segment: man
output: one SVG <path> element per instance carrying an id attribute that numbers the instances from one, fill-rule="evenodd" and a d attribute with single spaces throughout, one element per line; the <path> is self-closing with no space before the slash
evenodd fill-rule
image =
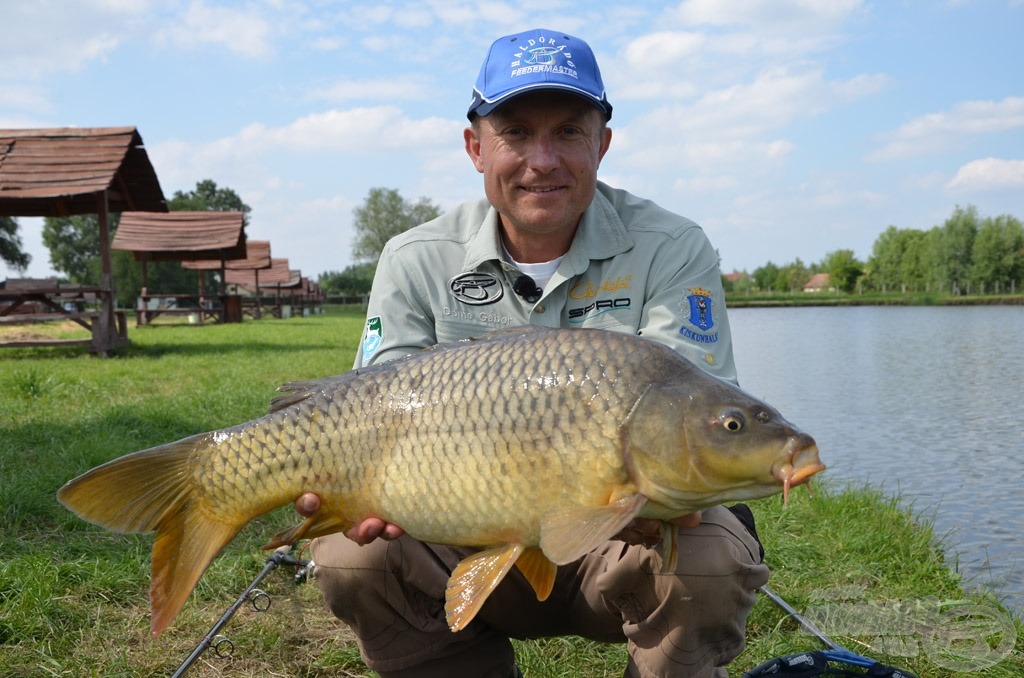
<path id="1" fill-rule="evenodd" d="M 483 177 L 486 199 L 461 205 L 448 214 L 394 238 L 381 254 L 356 367 L 392 359 L 427 347 L 513 326 L 596 327 L 643 335 L 669 345 L 713 374 L 735 382 L 736 378 L 716 252 L 695 223 L 597 181 L 597 171 L 613 137 L 606 124 L 612 113 L 594 56 L 586 42 L 559 32 L 537 29 L 501 38 L 493 44 L 475 86 L 464 137 L 466 152 Z M 444 619 L 444 587 L 452 569 L 470 550 L 421 543 L 403 534 L 401 528 L 372 516 L 346 534 L 319 538 L 311 548 L 318 580 L 331 610 L 354 629 L 365 662 L 383 677 L 496 678 L 519 675 L 509 639 L 572 634 L 609 642 L 626 642 L 629 654 L 627 676 L 716 676 L 743 648 L 746 617 L 754 601 L 754 590 L 768 579 L 757 542 L 730 511 L 717 507 L 679 520 L 679 556 L 676 574 L 661 575 L 660 558 L 649 546 L 658 531 L 657 521 L 637 521 L 612 541 L 573 564 L 560 567 L 552 596 L 541 604 L 518 571 L 511 571 L 466 629 L 452 634 Z M 295 504 L 302 514 L 316 512 L 317 498 L 307 494 Z"/>

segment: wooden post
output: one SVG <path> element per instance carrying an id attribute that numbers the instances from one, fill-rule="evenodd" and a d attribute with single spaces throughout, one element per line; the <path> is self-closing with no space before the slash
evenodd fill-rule
<path id="1" fill-rule="evenodd" d="M 115 292 L 112 271 L 112 262 L 110 245 L 109 206 L 107 190 L 97 192 L 97 208 L 101 265 L 100 292 L 101 307 L 99 316 L 94 322 L 92 343 L 91 347 L 93 351 L 104 357 L 120 344 L 115 316 Z"/>

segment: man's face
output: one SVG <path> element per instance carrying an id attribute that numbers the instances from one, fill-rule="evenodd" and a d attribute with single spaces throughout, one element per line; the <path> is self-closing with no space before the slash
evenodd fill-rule
<path id="1" fill-rule="evenodd" d="M 478 171 L 484 174 L 485 195 L 501 216 L 503 228 L 511 252 L 524 239 L 537 243 L 564 243 L 565 249 L 553 256 L 564 254 L 582 214 L 592 201 L 595 192 L 598 166 L 610 144 L 611 131 L 604 126 L 602 114 L 593 106 L 576 96 L 557 92 L 538 92 L 518 96 L 481 119 L 465 132 L 466 149 Z"/>

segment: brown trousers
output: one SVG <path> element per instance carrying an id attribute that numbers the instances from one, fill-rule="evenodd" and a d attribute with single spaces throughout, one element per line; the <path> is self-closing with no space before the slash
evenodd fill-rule
<path id="1" fill-rule="evenodd" d="M 478 616 L 463 631 L 452 633 L 445 622 L 444 591 L 452 568 L 472 550 L 423 543 L 407 537 L 388 542 L 379 539 L 363 548 L 338 533 L 315 541 L 312 548 L 316 577 L 330 610 L 354 630 L 365 663 L 384 678 L 505 678 L 511 674 L 515 659 L 509 637 L 518 639 L 570 635 L 606 642 L 626 642 L 629 655 L 626 677 L 675 677 L 727 676 L 723 667 L 743 650 L 747 616 L 755 601 L 755 590 L 768 580 L 768 568 L 762 563 L 757 542 L 728 509 L 717 507 L 705 511 L 699 528 L 680 530 L 677 572 L 661 574 L 660 558 L 653 550 L 613 540 L 574 563 L 559 568 L 554 590 L 546 602 L 539 602 L 528 582 L 513 568 L 484 605 Z"/>

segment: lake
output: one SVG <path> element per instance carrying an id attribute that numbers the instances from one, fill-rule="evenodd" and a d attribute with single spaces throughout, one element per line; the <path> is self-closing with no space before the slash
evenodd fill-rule
<path id="1" fill-rule="evenodd" d="M 992 588 L 1017 615 L 1024 606 L 1024 306 L 978 306 L 970 307 L 811 307 L 730 309 L 740 386 L 778 408 L 788 419 L 816 438 L 830 479 L 879 486 L 931 521 L 968 586 Z"/>

